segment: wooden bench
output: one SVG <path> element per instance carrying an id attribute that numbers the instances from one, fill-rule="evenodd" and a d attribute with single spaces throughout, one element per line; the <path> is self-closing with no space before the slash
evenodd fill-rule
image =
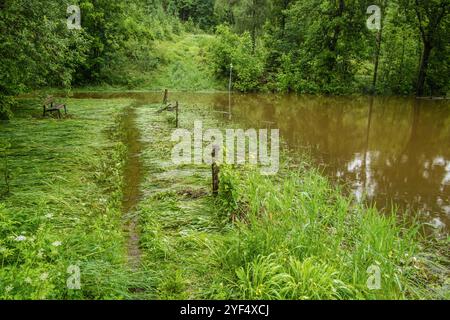
<path id="1" fill-rule="evenodd" d="M 47 113 L 51 113 L 56 112 L 58 113 L 58 118 L 62 119 L 61 118 L 61 111 L 63 108 L 66 115 L 67 113 L 67 108 L 65 104 L 55 104 L 55 98 L 52 96 L 50 96 L 44 101 L 43 106 L 43 116 L 45 117 Z"/>

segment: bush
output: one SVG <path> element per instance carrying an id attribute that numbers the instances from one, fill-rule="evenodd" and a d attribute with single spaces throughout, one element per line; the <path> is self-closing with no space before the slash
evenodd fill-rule
<path id="1" fill-rule="evenodd" d="M 218 77 L 224 80 L 228 79 L 230 71 L 230 65 L 233 64 L 234 83 L 234 87 L 240 91 L 244 92 L 257 90 L 261 84 L 264 72 L 264 68 L 265 54 L 262 49 L 254 53 L 252 51 L 252 42 L 250 34 L 246 32 L 241 35 L 233 33 L 228 26 L 221 25 L 217 27 L 216 33 L 217 37 L 209 48 L 210 59 L 215 72 Z"/>
<path id="2" fill-rule="evenodd" d="M 1 95 L 0 93 L 0 120 L 7 120 L 11 118 L 12 116 L 13 115 L 11 110 L 14 105 L 15 105 L 15 101 L 13 97 L 9 96 Z"/>

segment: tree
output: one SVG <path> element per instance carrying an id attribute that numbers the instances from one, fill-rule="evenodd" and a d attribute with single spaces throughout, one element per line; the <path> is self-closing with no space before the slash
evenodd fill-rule
<path id="1" fill-rule="evenodd" d="M 365 26 L 365 10 L 359 1 L 325 1 L 310 0 L 294 2 L 286 12 L 286 24 L 284 34 L 285 41 L 294 43 L 293 47 L 286 44 L 286 51 L 282 58 L 282 72 L 287 74 L 283 81 L 289 88 L 298 91 L 312 92 L 310 91 L 335 92 L 351 89 L 352 78 L 354 73 L 355 62 L 360 59 L 363 34 Z M 290 84 L 285 83 L 287 78 L 291 78 Z"/>
<path id="2" fill-rule="evenodd" d="M 236 22 L 235 20 L 234 13 L 234 8 L 238 2 L 240 0 L 216 0 L 214 4 L 214 13 L 216 20 L 217 24 L 226 24 L 232 26 L 234 26 Z"/>
<path id="3" fill-rule="evenodd" d="M 174 14 L 178 16 L 182 21 L 187 21 L 191 20 L 195 23 L 201 28 L 206 30 L 210 28 L 214 25 L 214 10 L 215 0 L 170 0 L 169 6 L 174 10 Z"/>
<path id="4" fill-rule="evenodd" d="M 414 18 L 413 11 L 408 9 L 398 1 L 390 1 L 388 6 L 385 8 L 383 16 L 383 39 L 380 58 L 379 80 L 377 83 L 377 91 L 384 94 L 397 94 L 406 95 L 415 92 L 418 65 L 420 58 L 420 52 L 421 50 L 417 35 L 417 30 L 411 23 Z"/>
<path id="5" fill-rule="evenodd" d="M 272 2 L 271 0 L 217 0 L 215 7 L 215 12 L 218 17 L 218 20 L 222 22 L 226 22 L 234 27 L 235 30 L 239 33 L 249 32 L 252 40 L 252 52 L 254 53 L 256 49 L 256 44 L 258 36 L 262 33 L 263 27 L 271 12 Z"/>
<path id="6" fill-rule="evenodd" d="M 423 49 L 420 63 L 418 76 L 416 94 L 421 97 L 425 92 L 425 87 L 431 54 L 436 45 L 439 40 L 439 36 L 444 33 L 448 33 L 448 30 L 442 30 L 442 23 L 448 14 L 450 9 L 450 2 L 447 0 L 414 0 L 414 4 L 412 6 L 416 14 L 417 22 L 421 37 L 423 46 Z"/>
<path id="7" fill-rule="evenodd" d="M 372 92 L 375 93 L 378 78 L 378 74 L 379 64 L 381 52 L 382 43 L 383 31 L 383 25 L 384 27 L 383 19 L 385 15 L 387 4 L 388 6 L 388 1 L 386 0 L 382 0 L 381 2 L 380 15 L 381 15 L 379 23 L 380 23 L 379 29 L 377 30 L 376 37 L 376 42 L 374 68 L 374 72 L 372 84 Z"/>
<path id="8" fill-rule="evenodd" d="M 66 10 L 69 1 L 61 0 L 4 0 L 1 3 L 0 20 L 0 118 L 7 118 L 11 116 L 10 106 L 14 104 L 13 96 L 28 90 L 46 86 L 69 87 L 72 82 L 76 66 L 85 59 L 84 51 L 87 45 L 83 32 L 76 30 L 68 30 L 66 24 Z"/>

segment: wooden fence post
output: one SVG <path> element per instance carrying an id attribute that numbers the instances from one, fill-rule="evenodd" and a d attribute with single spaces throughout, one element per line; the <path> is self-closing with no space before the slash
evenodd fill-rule
<path id="1" fill-rule="evenodd" d="M 177 100 L 176 102 L 176 107 L 175 105 L 176 111 L 176 128 L 179 128 L 179 104 Z"/>
<path id="2" fill-rule="evenodd" d="M 168 100 L 168 89 L 165 89 L 163 101 L 163 104 L 167 104 Z"/>
<path id="3" fill-rule="evenodd" d="M 217 196 L 219 191 L 219 168 L 216 162 L 217 160 L 217 156 L 219 151 L 219 147 L 217 146 L 213 146 L 212 155 L 212 190 L 213 196 Z"/>

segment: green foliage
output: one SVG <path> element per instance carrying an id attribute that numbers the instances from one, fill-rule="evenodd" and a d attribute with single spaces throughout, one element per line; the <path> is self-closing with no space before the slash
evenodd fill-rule
<path id="1" fill-rule="evenodd" d="M 214 6 L 215 0 L 169 0 L 167 5 L 169 13 L 171 10 L 172 13 L 180 18 L 184 22 L 192 23 L 196 25 L 200 28 L 204 30 L 208 30 L 214 26 Z"/>
<path id="2" fill-rule="evenodd" d="M 314 170 L 302 168 L 297 172 L 283 173 L 281 177 L 272 178 L 260 176 L 259 172 L 246 170 L 226 179 L 227 186 L 231 180 L 235 185 L 226 188 L 238 190 L 246 212 L 215 250 L 215 263 L 222 271 L 212 286 L 212 297 L 224 299 L 407 299 L 431 297 L 435 294 L 434 289 L 424 286 L 426 280 L 420 267 L 427 260 L 420 256 L 419 236 L 416 227 L 410 227 L 396 221 L 395 215 L 383 216 L 375 209 L 355 204 Z M 370 290 L 367 285 L 368 275 L 367 271 L 370 266 L 378 266 L 381 271 L 381 290 Z M 230 198 L 229 193 L 222 193 L 223 202 L 226 207 Z"/>
<path id="3" fill-rule="evenodd" d="M 380 35 L 381 43 L 380 61 L 376 91 L 385 94 L 424 94 L 445 95 L 448 91 L 450 77 L 446 71 L 450 63 L 447 31 L 450 20 L 448 2 L 439 0 L 414 2 L 401 0 L 368 2 L 361 0 L 341 1 L 297 0 L 282 0 L 260 1 L 241 0 L 232 2 L 217 0 L 215 10 L 218 21 L 227 23 L 239 35 L 250 33 L 254 52 L 246 51 L 244 55 L 246 62 L 253 60 L 259 62 L 250 69 L 258 72 L 243 72 L 245 80 L 238 90 L 267 90 L 284 92 L 342 94 L 371 91 L 374 74 L 374 57 L 377 51 L 376 38 Z M 218 37 L 229 44 L 219 44 L 212 59 L 219 77 L 225 81 L 226 77 L 224 70 L 228 67 L 230 59 L 218 59 L 217 55 L 227 57 L 223 48 L 229 47 L 237 51 L 237 40 L 219 27 L 217 33 Z M 379 35 L 367 29 L 366 22 L 369 16 L 365 12 L 370 4 L 378 4 L 382 9 L 382 29 Z M 258 11 L 257 19 L 252 18 Z"/>
<path id="4" fill-rule="evenodd" d="M 86 33 L 90 43 L 88 57 L 84 64 L 80 65 L 77 71 L 77 83 L 107 83 L 133 86 L 133 71 L 139 70 L 145 73 L 155 68 L 155 61 L 152 55 L 152 39 L 171 37 L 172 30 L 168 29 L 168 23 L 161 18 L 161 12 L 156 9 L 154 14 L 148 14 L 153 8 L 144 9 L 144 1 L 137 0 L 130 3 L 103 1 L 94 2 L 87 0 L 80 3 L 83 16 L 82 26 Z M 154 25 L 159 27 L 154 29 Z"/>
<path id="5" fill-rule="evenodd" d="M 407 95 L 415 91 L 415 85 L 417 77 L 417 63 L 420 59 L 420 45 L 417 41 L 417 35 L 416 31 L 408 26 L 407 20 L 407 16 L 403 15 L 401 10 L 398 4 L 393 3 L 386 10 L 386 16 L 384 20 L 384 33 L 382 47 L 382 54 L 380 64 L 380 79 L 377 90 L 382 93 Z"/>
<path id="6" fill-rule="evenodd" d="M 256 45 L 257 37 L 260 36 L 267 18 L 269 17 L 272 9 L 272 0 L 242 0 L 236 1 L 220 0 L 216 0 L 214 10 L 219 24 L 225 24 L 232 25 L 236 32 L 241 33 L 247 31 L 250 33 L 252 40 L 252 49 L 254 50 Z"/>
<path id="7" fill-rule="evenodd" d="M 0 120 L 6 120 L 10 119 L 13 115 L 12 112 L 12 108 L 16 103 L 13 97 L 4 95 L 0 93 Z"/>
<path id="8" fill-rule="evenodd" d="M 233 217 L 240 216 L 238 210 L 241 203 L 241 192 L 237 188 L 238 184 L 237 182 L 238 176 L 232 171 L 234 171 L 232 167 L 223 165 L 220 169 L 220 175 L 219 179 L 220 183 L 219 190 L 219 197 L 218 201 L 222 209 L 220 212 L 220 219 L 223 221 L 229 222 Z"/>
<path id="9" fill-rule="evenodd" d="M 304 2 L 295 2 L 285 11 L 286 21 L 285 30 L 282 30 L 298 41 L 292 43 L 298 45 L 288 50 L 288 55 L 281 55 L 282 67 L 278 76 L 282 76 L 283 90 L 301 92 L 312 92 L 335 93 L 343 93 L 351 91 L 355 64 L 360 59 L 358 52 L 360 48 L 358 41 L 361 37 L 365 20 L 357 1 L 351 1 L 344 6 L 340 0 L 338 4 L 334 1 L 308 1 Z M 280 37 L 280 30 L 273 32 L 272 37 Z M 300 34 L 295 37 L 295 33 Z"/>
<path id="10" fill-rule="evenodd" d="M 16 1 L 6 1 L 0 13 L 0 95 L 14 95 L 28 90 L 45 86 L 52 86 L 65 87 L 70 86 L 76 66 L 83 61 L 86 43 L 81 32 L 68 30 L 64 19 L 68 1 L 63 0 L 25 1 L 20 0 Z M 7 110 L 2 102 L 2 111 Z"/>
<path id="11" fill-rule="evenodd" d="M 12 96 L 35 89 L 47 87 L 69 88 L 74 85 L 99 84 L 122 85 L 132 88 L 139 86 L 160 63 L 153 49 L 153 41 L 158 40 L 169 40 L 175 35 L 183 33 L 183 27 L 177 17 L 168 14 L 163 10 L 162 1 L 133 0 L 128 2 L 81 0 L 77 2 L 81 10 L 81 30 L 68 30 L 66 23 L 66 8 L 74 3 L 67 0 L 21 1 L 5 1 L 0 12 L 0 96 L 0 117 L 5 118 L 10 116 L 10 108 L 4 96 Z"/>
<path id="12" fill-rule="evenodd" d="M 233 85 L 237 90 L 245 92 L 248 91 L 253 91 L 257 89 L 263 76 L 265 53 L 260 49 L 257 56 L 252 53 L 252 41 L 249 33 L 238 35 L 232 32 L 228 26 L 217 26 L 216 38 L 209 48 L 212 67 L 218 76 L 228 79 L 230 72 L 230 66 L 233 65 L 233 72 L 234 76 Z"/>
<path id="13" fill-rule="evenodd" d="M 449 64 L 445 62 L 445 50 L 448 58 L 448 45 L 450 38 L 448 31 L 450 24 L 450 2 L 447 0 L 412 1 L 405 0 L 405 11 L 414 12 L 415 16 L 415 22 L 414 26 L 418 29 L 421 41 L 422 49 L 417 82 L 417 87 L 416 91 L 417 95 L 421 96 L 427 93 L 432 94 L 436 92 L 439 94 L 445 94 L 448 87 L 448 81 L 450 81 L 450 76 L 446 75 L 440 77 L 439 81 L 444 77 L 444 82 L 432 82 L 433 77 L 430 77 L 430 68 L 436 68 L 442 61 L 436 60 L 436 56 L 444 58 L 444 64 Z M 441 50 L 436 55 L 436 49 Z"/>
<path id="14" fill-rule="evenodd" d="M 341 94 L 373 91 L 374 55 L 379 56 L 376 91 L 383 94 L 423 94 L 444 96 L 449 90 L 450 76 L 449 39 L 450 9 L 447 1 L 381 0 L 374 2 L 382 7 L 382 29 L 379 34 L 369 31 L 366 26 L 368 1 L 362 0 L 340 1 L 298 0 L 152 0 L 108 1 L 80 0 L 83 30 L 68 30 L 66 23 L 66 8 L 71 2 L 67 0 L 19 1 L 4 1 L 0 15 L 0 117 L 10 117 L 10 108 L 2 96 L 10 96 L 45 87 L 69 88 L 73 86 L 97 85 L 114 85 L 129 89 L 148 87 L 156 72 L 193 74 L 188 82 L 199 82 L 196 70 L 208 64 L 201 51 L 194 67 L 181 60 L 167 68 L 162 59 L 165 54 L 158 45 L 159 41 L 173 42 L 175 47 L 185 31 L 195 34 L 216 29 L 216 39 L 209 55 L 213 70 L 224 88 L 229 75 L 230 64 L 234 63 L 236 74 L 235 90 L 244 91 L 268 90 L 285 92 Z M 198 90 L 215 88 L 215 80 L 207 77 L 209 84 L 190 86 L 182 85 L 180 89 Z M 381 52 L 377 50 L 376 39 L 379 35 L 381 42 Z"/>

